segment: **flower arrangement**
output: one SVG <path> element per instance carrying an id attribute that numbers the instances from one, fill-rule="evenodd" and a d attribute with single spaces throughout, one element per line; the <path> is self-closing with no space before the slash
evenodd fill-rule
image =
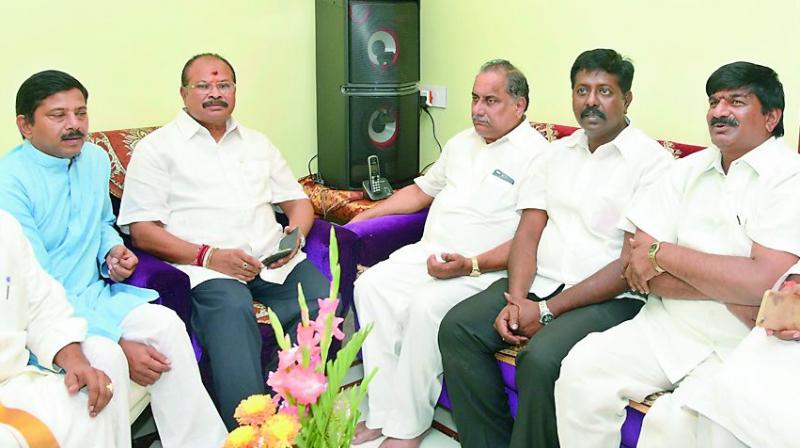
<path id="1" fill-rule="evenodd" d="M 276 396 L 256 395 L 243 399 L 233 414 L 240 426 L 231 432 L 225 443 L 224 448 L 289 448 L 295 446 L 302 448 L 336 448 L 349 446 L 360 415 L 358 407 L 366 394 L 367 386 L 376 371 L 369 372 L 359 385 L 342 390 L 341 386 L 347 372 L 372 327 L 368 325 L 355 333 L 351 339 L 338 353 L 334 361 L 327 360 L 333 336 L 342 341 L 345 336 L 340 327 L 344 320 L 334 315 L 339 303 L 338 296 L 340 269 L 338 262 L 338 246 L 333 229 L 331 227 L 329 257 L 332 276 L 329 299 L 318 299 L 319 311 L 316 320 L 311 320 L 301 285 L 298 285 L 298 299 L 301 311 L 301 320 L 297 328 L 297 343 L 293 344 L 289 336 L 285 333 L 277 316 L 269 309 L 269 317 L 280 349 L 278 370 L 269 373 L 267 383 L 276 392 Z"/>

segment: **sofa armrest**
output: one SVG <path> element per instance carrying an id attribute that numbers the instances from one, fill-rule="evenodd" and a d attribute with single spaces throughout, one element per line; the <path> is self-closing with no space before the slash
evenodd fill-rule
<path id="1" fill-rule="evenodd" d="M 388 258 L 391 253 L 404 246 L 418 241 L 421 239 L 428 212 L 427 208 L 411 214 L 388 215 L 341 226 L 354 234 L 360 242 L 357 263 L 366 266 L 371 266 Z"/>
<path id="2" fill-rule="evenodd" d="M 341 309 L 346 311 L 351 306 L 353 295 L 353 283 L 355 279 L 357 268 L 357 256 L 360 244 L 357 235 L 343 227 L 317 218 L 306 238 L 306 244 L 304 248 L 309 261 L 331 281 L 331 276 L 329 260 L 330 234 L 330 228 L 334 229 L 339 250 L 339 262 L 341 273 L 340 281 Z"/>
<path id="3" fill-rule="evenodd" d="M 159 294 L 159 298 L 154 301 L 171 309 L 186 323 L 188 329 L 190 326 L 191 308 L 190 283 L 187 275 L 173 266 L 150 254 L 134 247 L 133 251 L 140 260 L 136 270 L 125 282 L 134 286 L 156 290 Z"/>

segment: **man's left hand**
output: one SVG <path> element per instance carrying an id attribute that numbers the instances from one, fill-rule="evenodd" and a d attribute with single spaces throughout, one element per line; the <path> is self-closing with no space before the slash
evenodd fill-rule
<path id="1" fill-rule="evenodd" d="M 138 257 L 129 249 L 121 244 L 113 247 L 106 256 L 106 261 L 108 268 L 110 278 L 116 282 L 121 282 L 130 277 L 135 270 L 138 263 Z"/>
<path id="2" fill-rule="evenodd" d="M 637 292 L 649 293 L 648 281 L 658 275 L 649 258 L 649 250 L 650 246 L 655 240 L 650 236 L 639 232 L 636 237 L 629 240 L 631 245 L 630 258 L 624 272 L 624 276 L 630 288 Z"/>
<path id="3" fill-rule="evenodd" d="M 439 279 L 449 279 L 469 275 L 472 270 L 472 264 L 471 259 L 465 257 L 459 254 L 453 253 L 441 253 L 442 262 L 438 261 L 435 255 L 429 256 L 427 260 L 427 269 L 430 276 Z"/>
<path id="4" fill-rule="evenodd" d="M 268 265 L 268 269 L 277 269 L 283 266 L 289 262 L 297 253 L 301 248 L 302 238 L 298 236 L 297 243 L 291 253 L 284 257 L 273 262 Z M 295 227 L 288 226 L 284 228 L 284 235 L 288 235 Z"/>

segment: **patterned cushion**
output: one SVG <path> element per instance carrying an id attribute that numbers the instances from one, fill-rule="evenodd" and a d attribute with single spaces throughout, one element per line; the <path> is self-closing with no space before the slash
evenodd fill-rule
<path id="1" fill-rule="evenodd" d="M 328 221 L 343 224 L 362 211 L 371 208 L 376 202 L 364 198 L 364 191 L 340 190 L 332 189 L 316 183 L 309 175 L 299 179 L 304 191 L 311 201 L 316 215 L 317 215 Z"/>
<path id="2" fill-rule="evenodd" d="M 89 141 L 101 147 L 108 153 L 111 163 L 111 168 L 110 193 L 117 198 L 121 198 L 124 185 L 124 180 L 127 167 L 136 144 L 145 136 L 158 127 L 143 127 L 139 128 L 94 132 L 89 134 Z"/>

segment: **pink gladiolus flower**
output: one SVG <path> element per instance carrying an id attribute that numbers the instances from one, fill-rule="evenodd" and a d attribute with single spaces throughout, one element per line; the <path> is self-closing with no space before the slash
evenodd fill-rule
<path id="1" fill-rule="evenodd" d="M 286 384 L 292 397 L 295 399 L 298 404 L 311 404 L 316 402 L 320 394 L 325 391 L 327 384 L 326 377 L 321 373 L 315 372 L 313 368 L 308 368 L 296 367 L 289 372 L 286 377 Z"/>
<path id="2" fill-rule="evenodd" d="M 301 356 L 300 350 L 298 346 L 294 346 L 287 350 L 280 350 L 278 354 L 279 360 L 278 370 L 285 370 L 291 367 L 300 362 Z"/>
<path id="3" fill-rule="evenodd" d="M 320 343 L 321 335 L 316 333 L 314 325 L 304 326 L 298 323 L 297 332 L 297 339 L 300 346 L 308 347 L 310 348 L 316 346 Z"/>
<path id="4" fill-rule="evenodd" d="M 331 313 L 335 313 L 339 303 L 339 299 L 333 299 L 327 298 L 329 299 L 317 299 L 319 308 L 319 315 L 326 315 Z"/>

